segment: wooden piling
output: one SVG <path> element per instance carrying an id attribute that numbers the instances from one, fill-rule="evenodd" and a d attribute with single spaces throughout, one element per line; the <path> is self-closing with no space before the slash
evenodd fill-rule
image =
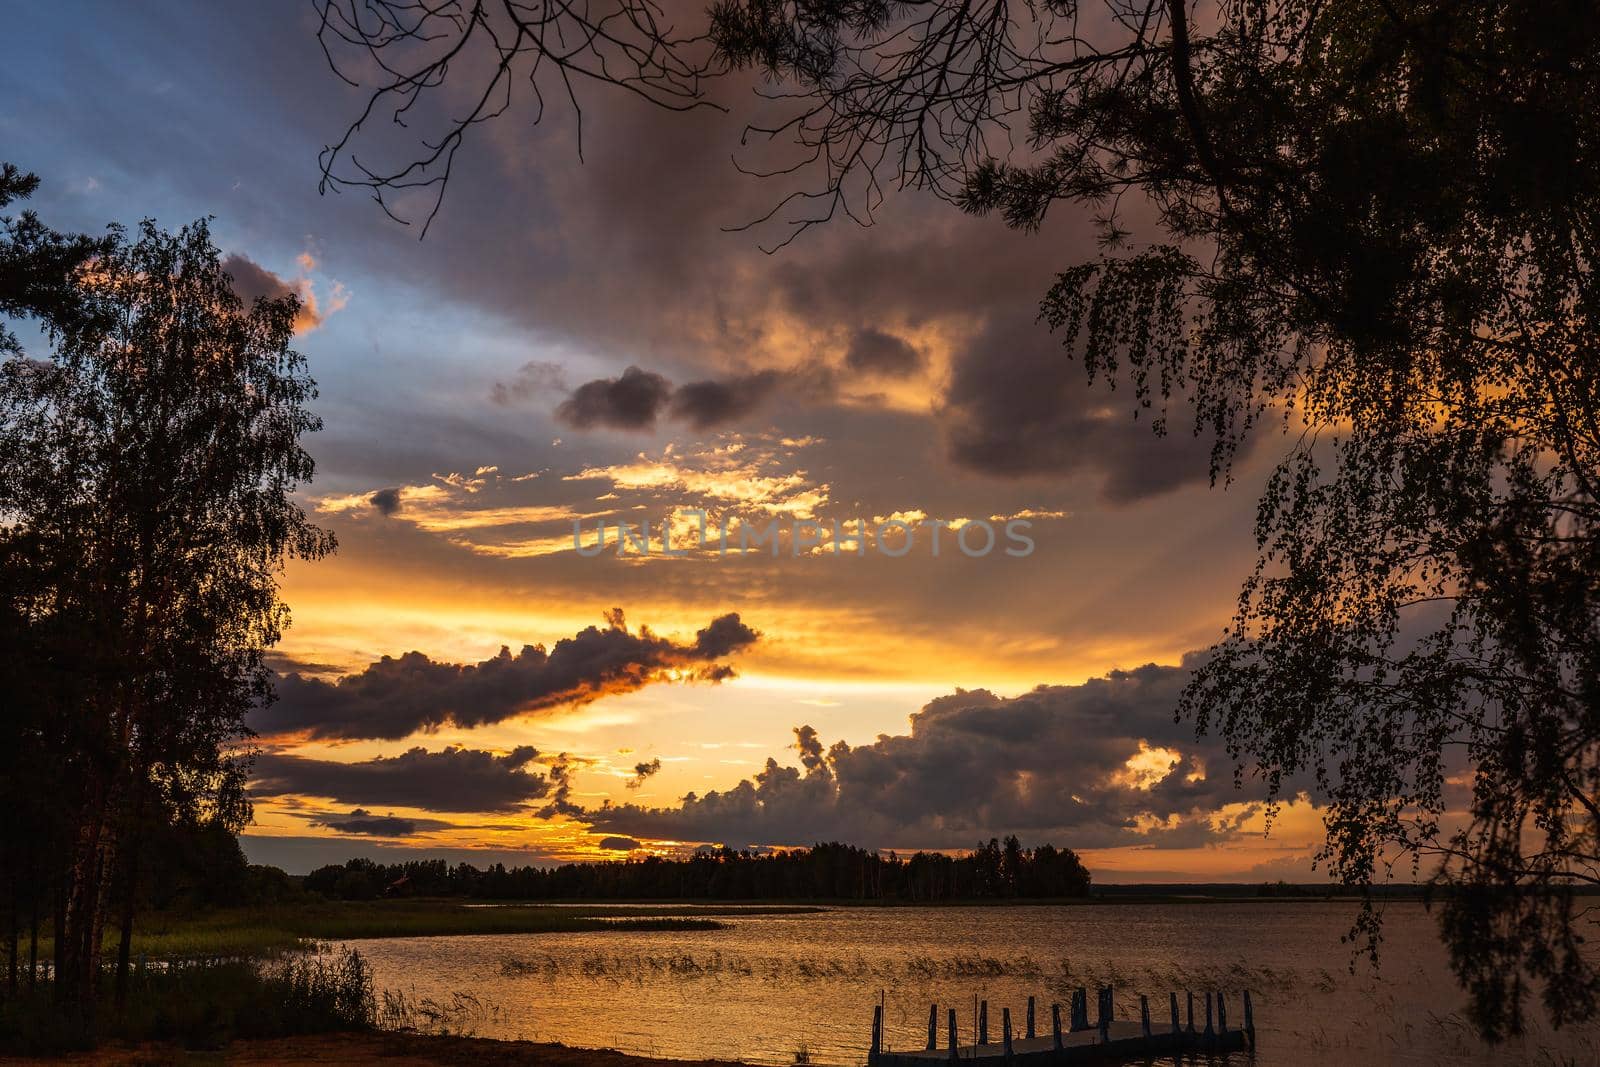
<path id="1" fill-rule="evenodd" d="M 1151 996 L 1138 994 L 1137 1028 L 1130 1020 L 1134 1018 L 1130 1002 L 1128 1021 L 1116 1019 L 1114 985 L 1096 986 L 1096 1017 L 1085 1026 L 1098 1032 L 1067 1035 L 1060 1003 L 1050 1005 L 1051 1042 L 1041 1042 L 1038 998 L 1029 998 L 1033 1026 L 1024 1031 L 1022 1018 L 1014 1032 L 1011 1009 L 1002 1002 L 996 1023 L 1001 1033 L 991 1041 L 988 1034 L 988 1002 L 974 996 L 973 1005 L 979 1042 L 962 1046 L 956 1008 L 947 1009 L 948 1047 L 938 1046 L 939 1006 L 931 1003 L 926 1047 L 891 1050 L 886 1027 L 886 1002 L 874 1003 L 870 1050 L 865 1058 L 867 1067 L 931 1067 L 943 1060 L 950 1067 L 962 1067 L 962 1061 L 983 1059 L 997 1067 L 1067 1067 L 1080 1061 L 1103 1058 L 1107 1053 L 1149 1061 L 1169 1054 L 1181 1059 L 1199 1052 L 1220 1055 L 1254 1048 L 1253 1004 L 1247 990 L 1241 992 L 1243 1020 L 1236 1018 L 1230 1029 L 1225 994 L 1222 990 L 1203 990 L 1205 1014 L 1203 1033 L 1198 1034 L 1193 992 L 1186 992 L 1189 1005 L 1188 1032 L 1183 1031 L 1177 992 L 1169 990 L 1168 1003 L 1173 1030 L 1157 1029 L 1151 1013 Z M 1087 989 L 1074 994 L 1073 1014 L 1087 1016 Z"/>
<path id="2" fill-rule="evenodd" d="M 1035 1008 L 1035 997 L 1030 995 L 1027 1001 L 1026 1024 L 1026 1036 L 1029 1040 L 1036 1038 Z"/>

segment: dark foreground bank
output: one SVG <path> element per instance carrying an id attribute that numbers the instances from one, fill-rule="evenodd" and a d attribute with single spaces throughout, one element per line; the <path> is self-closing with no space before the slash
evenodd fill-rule
<path id="1" fill-rule="evenodd" d="M 0 1056 L 0 1064 L 93 1064 L 97 1065 L 216 1064 L 242 1065 L 311 1064 L 339 1067 L 382 1063 L 388 1067 L 434 1067 L 438 1065 L 471 1065 L 475 1067 L 509 1067 L 514 1064 L 556 1067 L 728 1067 L 727 1061 L 654 1059 L 607 1050 L 580 1049 L 556 1044 L 386 1032 L 354 1032 L 234 1041 L 219 1051 L 193 1051 L 172 1044 L 110 1045 L 88 1052 L 47 1059 Z"/>

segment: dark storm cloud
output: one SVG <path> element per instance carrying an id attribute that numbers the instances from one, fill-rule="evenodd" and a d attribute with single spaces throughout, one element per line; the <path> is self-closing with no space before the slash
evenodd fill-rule
<path id="1" fill-rule="evenodd" d="M 630 430 L 651 430 L 670 399 L 671 384 L 661 375 L 630 365 L 619 378 L 598 379 L 582 384 L 554 412 L 559 420 L 576 429 L 604 428 Z"/>
<path id="2" fill-rule="evenodd" d="M 454 847 L 406 842 L 402 843 L 366 840 L 356 850 L 348 837 L 326 835 L 314 837 L 274 836 L 256 836 L 242 834 L 240 843 L 251 863 L 277 866 L 294 875 L 303 875 L 318 867 L 329 864 L 339 865 L 351 858 L 352 852 L 386 863 L 399 863 L 426 859 L 443 860 L 452 865 L 467 863 L 483 868 L 499 863 L 511 867 L 555 862 L 562 857 L 559 853 L 553 854 L 538 846 L 518 848 L 492 847 Z"/>
<path id="3" fill-rule="evenodd" d="M 599 841 L 598 848 L 609 851 L 632 851 L 642 847 L 639 841 L 630 837 L 618 836 L 606 836 Z"/>
<path id="4" fill-rule="evenodd" d="M 634 766 L 634 774 L 625 780 L 626 787 L 632 789 L 639 788 L 645 780 L 662 770 L 662 762 L 658 757 L 649 761 L 641 761 Z"/>
<path id="5" fill-rule="evenodd" d="M 693 651 L 698 658 L 718 658 L 729 655 L 754 643 L 760 635 L 742 622 L 739 613 L 728 613 L 714 619 L 707 627 L 697 631 Z"/>
<path id="6" fill-rule="evenodd" d="M 271 669 L 281 674 L 296 673 L 311 675 L 324 675 L 336 677 L 343 674 L 347 668 L 337 664 L 317 662 L 288 656 L 277 650 L 268 650 L 263 657 L 265 664 Z"/>
<path id="7" fill-rule="evenodd" d="M 344 815 L 335 814 L 319 816 L 311 820 L 311 825 L 323 827 L 344 834 L 383 837 L 398 837 L 411 836 L 421 831 L 444 829 L 453 825 L 441 820 L 426 820 L 388 815 L 376 815 L 363 808 L 357 808 Z"/>
<path id="8" fill-rule="evenodd" d="M 796 741 L 795 746 L 800 755 L 802 766 L 808 773 L 824 768 L 827 763 L 821 740 L 817 731 L 808 725 L 795 728 Z"/>
<path id="9" fill-rule="evenodd" d="M 619 94 L 584 94 L 584 163 L 578 165 L 574 115 L 556 108 L 534 129 L 520 110 L 475 130 L 426 243 L 359 197 L 318 197 L 305 179 L 320 147 L 338 134 L 366 97 L 329 73 L 309 22 L 251 10 L 224 27 L 198 24 L 179 13 L 143 17 L 108 9 L 102 18 L 105 39 L 137 42 L 137 52 L 74 52 L 65 66 L 52 51 L 19 57 L 13 79 L 18 111 L 80 149 L 55 164 L 63 174 L 105 169 L 139 176 L 138 195 L 169 189 L 168 210 L 213 211 L 244 233 L 313 234 L 341 257 L 341 269 L 400 284 L 578 346 L 620 369 L 643 351 L 673 367 L 793 365 L 811 353 L 794 350 L 794 323 L 827 337 L 844 366 L 899 367 L 907 354 L 868 342 L 874 332 L 890 338 L 903 328 L 988 322 L 989 334 L 1014 330 L 1039 337 L 1035 306 L 1059 270 L 1098 255 L 1090 212 L 1054 211 L 1040 234 L 1023 234 L 912 192 L 888 198 L 875 228 L 821 226 L 773 257 L 757 247 L 777 234 L 727 231 L 768 212 L 791 186 L 742 173 L 728 160 L 747 121 L 769 118 L 750 78 L 720 81 L 714 91 L 733 113 L 667 114 Z M 1099 456 L 1123 456 L 1130 441 L 1154 459 L 1147 473 L 1113 461 L 1106 492 L 1129 499 L 1171 483 L 1186 465 L 1115 420 L 1030 419 L 1026 442 L 1005 433 L 1005 400 L 989 394 L 1036 372 L 1037 349 L 992 344 L 959 358 L 952 395 L 933 418 L 950 421 L 951 453 L 971 469 L 998 475 L 1094 470 Z M 347 466 L 393 467 L 395 452 L 412 449 L 415 418 L 390 420 L 342 456 Z M 637 428 L 664 414 L 659 397 L 629 408 L 604 394 L 593 405 L 574 402 L 574 416 L 591 423 Z M 102 108 L 82 109 L 56 89 L 61 71 L 80 68 L 98 70 Z M 548 375 L 526 367 L 490 389 L 501 403 L 516 403 L 552 387 Z M 265 292 L 289 284 L 243 256 L 229 259 L 242 288 Z M 176 79 L 160 101 L 167 119 L 156 128 L 145 122 L 152 64 Z M 198 49 L 231 74 L 223 85 L 182 59 Z M 454 114 L 446 106 L 384 149 L 418 148 L 427 120 Z M 1121 222 L 1141 238 L 1149 230 L 1138 206 L 1125 204 Z M 23 19 L 42 38 L 53 17 L 43 7 Z M 225 194 L 217 175 L 245 175 L 244 187 Z M 1117 409 L 1119 399 L 1083 385 L 1080 391 Z M 464 87 L 472 75 L 466 62 L 451 71 Z M 82 226 L 101 223 L 102 204 L 92 209 Z M 124 215 L 149 208 L 118 205 Z M 246 106 L 252 123 L 235 121 Z"/>
<path id="10" fill-rule="evenodd" d="M 355 805 L 402 806 L 442 812 L 510 812 L 550 794 L 550 779 L 535 769 L 538 750 L 524 745 L 504 755 L 453 746 L 433 752 L 417 746 L 397 755 L 350 763 L 273 752 L 258 756 L 251 772 L 250 793 L 259 796 L 303 795 L 329 798 L 337 802 Z"/>
<path id="11" fill-rule="evenodd" d="M 955 356 L 941 411 L 947 451 L 954 462 L 975 471 L 1006 478 L 1053 477 L 1082 472 L 1100 476 L 1102 496 L 1115 503 L 1127 503 L 1209 479 L 1210 441 L 1182 431 L 1158 438 L 1146 418 L 1136 421 L 1120 393 L 1108 395 L 1103 384 L 1089 384 L 1082 366 L 1047 332 L 1021 317 L 998 317 Z"/>
<path id="12" fill-rule="evenodd" d="M 1015 832 L 1034 837 L 1052 836 L 1077 848 L 1137 844 L 1155 847 L 1191 847 L 1237 835 L 1242 819 L 1213 819 L 1207 814 L 1228 803 L 1254 798 L 1234 788 L 1230 762 L 1215 742 L 1196 742 L 1190 727 L 1173 723 L 1173 708 L 1190 672 L 1185 668 L 1150 665 L 1072 686 L 1044 686 L 1009 700 L 982 690 L 962 691 L 933 700 L 912 718 L 910 735 L 882 736 L 874 743 L 853 748 L 841 740 L 828 747 L 809 725 L 795 729 L 802 768 L 784 766 L 770 758 L 762 771 L 731 790 L 686 796 L 676 808 L 608 804 L 584 815 L 596 830 L 654 839 L 788 845 L 835 838 L 875 847 L 960 847 L 995 834 Z"/>
<path id="13" fill-rule="evenodd" d="M 573 785 L 574 763 L 568 755 L 564 753 L 550 763 L 549 778 L 553 788 L 546 803 L 535 813 L 538 817 L 547 819 L 556 816 L 581 816 L 582 808 L 570 800 Z"/>
<path id="14" fill-rule="evenodd" d="M 238 254 L 231 254 L 223 258 L 221 266 L 230 277 L 235 291 L 241 299 L 248 303 L 262 298 L 277 299 L 297 291 L 277 275 L 267 270 L 245 256 Z"/>
<path id="15" fill-rule="evenodd" d="M 384 516 L 392 516 L 398 513 L 401 507 L 401 490 L 398 486 L 378 490 L 369 497 L 369 503 Z"/>
<path id="16" fill-rule="evenodd" d="M 885 373 L 908 364 L 905 350 L 873 342 L 907 328 L 988 322 L 987 332 L 1043 338 L 1035 306 L 1059 270 L 1097 255 L 1089 212 L 1055 211 L 1040 234 L 1020 234 L 912 192 L 888 198 L 875 229 L 823 226 L 771 257 L 757 247 L 777 234 L 727 231 L 766 213 L 791 187 L 742 173 L 728 160 L 747 121 L 766 118 L 751 78 L 721 81 L 714 90 L 733 113 L 667 114 L 618 94 L 585 95 L 584 164 L 578 166 L 574 116 L 556 108 L 533 130 L 518 111 L 472 131 L 470 160 L 455 168 L 442 213 L 423 244 L 358 197 L 318 197 L 306 182 L 307 164 L 358 110 L 365 96 L 329 74 L 309 23 L 251 11 L 223 30 L 174 14 L 151 18 L 107 10 L 104 38 L 138 42 L 137 64 L 123 55 L 74 54 L 76 65 L 100 71 L 104 109 L 72 108 L 54 86 L 65 64 L 21 56 L 14 80 L 19 110 L 83 150 L 57 164 L 63 172 L 110 170 L 139 175 L 138 193 L 167 188 L 185 211 L 213 211 L 244 233 L 313 234 L 341 257 L 341 270 L 395 282 L 577 346 L 620 369 L 644 351 L 671 367 L 793 366 L 824 341 L 845 372 L 871 366 Z M 959 356 L 950 397 L 932 417 L 949 425 L 950 453 L 970 469 L 1005 476 L 1109 468 L 1107 494 L 1127 500 L 1195 475 L 1166 448 L 1114 419 L 1026 418 L 1026 441 L 1006 429 L 1004 388 L 1037 373 L 1038 348 L 991 344 Z M 397 454 L 426 470 L 436 456 L 411 456 L 419 411 L 338 446 L 342 466 L 383 469 L 382 482 L 398 481 Z M 613 390 L 591 390 L 572 399 L 572 419 L 587 425 L 643 429 L 667 413 L 661 395 L 647 388 L 629 404 Z M 500 403 L 522 402 L 560 385 L 531 363 L 490 389 Z M 275 293 L 290 283 L 242 256 L 228 260 L 243 290 Z M 148 70 L 153 63 L 177 79 L 161 101 L 169 118 L 156 129 L 137 119 L 149 108 Z M 708 423 L 749 401 L 749 393 L 712 388 L 690 408 Z M 232 75 L 223 86 L 181 59 L 198 48 Z M 387 149 L 417 148 L 426 115 Z M 216 175 L 246 175 L 245 187 L 224 196 Z M 1122 223 L 1142 237 L 1149 226 L 1126 203 Z M 1120 400 L 1080 383 L 1080 393 L 1118 409 Z M 26 19 L 39 34 L 52 18 L 42 9 Z M 1131 458 L 1130 443 L 1151 463 L 1141 472 Z M 1080 414 L 1092 401 L 1072 398 L 1065 408 Z M 1048 382 L 1039 403 L 1057 399 L 1061 391 Z M 103 221 L 97 204 L 84 227 Z M 709 376 L 685 368 L 685 382 Z M 796 324 L 813 335 L 796 343 Z M 234 121 L 247 105 L 253 122 Z M 451 76 L 471 78 L 467 63 Z"/>
<path id="17" fill-rule="evenodd" d="M 287 281 L 242 254 L 230 254 L 222 259 L 221 266 L 231 279 L 235 293 L 248 304 L 262 298 L 276 300 L 293 294 L 299 301 L 299 308 L 294 321 L 295 332 L 303 333 L 321 325 L 325 317 L 309 284 L 302 280 Z"/>
<path id="18" fill-rule="evenodd" d="M 866 328 L 856 331 L 845 354 L 845 365 L 858 373 L 887 376 L 906 376 L 920 369 L 923 363 L 922 355 L 916 348 L 901 338 L 875 329 Z"/>
<path id="19" fill-rule="evenodd" d="M 511 380 L 494 384 L 491 391 L 491 399 L 502 406 L 532 399 L 548 394 L 566 391 L 565 370 L 558 364 L 547 361 L 530 361 L 522 366 Z"/>
<path id="20" fill-rule="evenodd" d="M 578 430 L 598 429 L 653 430 L 659 417 L 668 416 L 701 431 L 725 425 L 756 411 L 789 376 L 771 369 L 727 378 L 694 381 L 675 387 L 661 374 L 630 366 L 620 378 L 595 379 L 578 387 L 555 410 L 556 419 Z M 496 386 L 496 400 L 501 397 L 500 386 Z"/>
<path id="21" fill-rule="evenodd" d="M 708 380 L 691 382 L 677 388 L 672 398 L 670 412 L 673 417 L 687 422 L 694 430 L 705 430 L 726 424 L 753 412 L 763 403 L 779 384 L 782 375 L 775 371 L 765 371 L 718 381 Z"/>
<path id="22" fill-rule="evenodd" d="M 443 663 L 416 651 L 383 659 L 334 683 L 291 673 L 277 681 L 278 701 L 253 713 L 250 725 L 264 735 L 299 733 L 322 739 L 395 739 L 450 723 L 467 728 L 501 721 L 523 713 L 590 702 L 608 693 L 629 692 L 669 678 L 668 671 L 686 672 L 689 679 L 717 682 L 733 675 L 732 668 L 716 661 L 752 645 L 760 636 L 733 613 L 716 618 L 688 644 L 656 635 L 646 627 L 630 633 L 619 610 L 608 614 L 606 628 L 592 627 L 557 642 L 549 652 L 541 645 L 527 645 L 514 655 L 504 646 L 496 657 L 474 664 Z"/>

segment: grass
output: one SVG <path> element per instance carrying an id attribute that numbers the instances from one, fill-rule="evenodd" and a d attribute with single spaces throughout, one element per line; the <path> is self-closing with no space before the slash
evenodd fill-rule
<path id="1" fill-rule="evenodd" d="M 137 969 L 130 974 L 126 1002 L 118 1007 L 112 998 L 109 979 L 104 983 L 92 1023 L 57 1004 L 47 981 L 0 1005 L 0 1048 L 27 1053 L 52 1053 L 88 1048 L 105 1039 L 126 1042 L 175 1042 L 192 1049 L 219 1049 L 236 1037 L 265 1038 L 371 1029 L 378 1013 L 370 971 L 358 953 L 347 950 L 330 956 L 298 955 L 274 961 L 222 960 L 175 961 Z"/>
<path id="2" fill-rule="evenodd" d="M 774 908 L 748 909 L 665 906 L 657 908 L 546 905 L 476 906 L 445 900 L 390 900 L 365 902 L 321 901 L 261 908 L 221 910 L 196 914 L 146 914 L 136 922 L 131 953 L 153 959 L 264 956 L 303 946 L 307 942 L 395 937 L 620 931 L 701 930 L 723 928 L 713 915 L 802 912 L 815 909 Z M 41 959 L 50 958 L 48 939 L 41 947 Z M 115 944 L 115 933 L 107 935 L 108 944 Z"/>

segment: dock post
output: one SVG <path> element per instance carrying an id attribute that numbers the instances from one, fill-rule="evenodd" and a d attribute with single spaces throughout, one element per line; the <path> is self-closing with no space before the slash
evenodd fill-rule
<path id="1" fill-rule="evenodd" d="M 1087 992 L 1085 988 L 1079 986 L 1073 993 L 1071 1011 L 1071 1024 L 1070 1029 L 1074 1032 L 1088 1028 L 1087 1015 Z"/>
<path id="2" fill-rule="evenodd" d="M 1002 1024 L 1003 1052 L 1005 1059 L 1009 1062 L 1013 1056 L 1011 1022 L 1009 1007 L 1002 1008 Z"/>
<path id="3" fill-rule="evenodd" d="M 1148 997 L 1141 994 L 1140 999 L 1142 1033 L 1145 1038 L 1150 1038 L 1152 1033 Z"/>
<path id="4" fill-rule="evenodd" d="M 1205 996 L 1205 1026 L 1203 1035 L 1208 1045 L 1214 1041 L 1215 1035 L 1213 1024 L 1213 998 L 1212 991 L 1207 990 Z"/>
<path id="5" fill-rule="evenodd" d="M 1243 992 L 1244 1029 L 1251 1049 L 1254 1050 L 1256 1045 L 1255 1032 L 1250 992 L 1246 988 Z"/>
<path id="6" fill-rule="evenodd" d="M 1171 1020 L 1172 1033 L 1175 1035 L 1181 1034 L 1181 1030 L 1179 1010 L 1177 997 L 1175 992 L 1169 992 Z"/>
<path id="7" fill-rule="evenodd" d="M 938 1020 L 937 1009 L 937 1004 L 930 1005 L 930 1012 L 927 1029 L 927 1051 L 934 1051 L 937 1047 L 937 1024 Z"/>
<path id="8" fill-rule="evenodd" d="M 1052 1003 L 1052 1024 L 1054 1049 L 1061 1050 L 1064 1046 L 1062 1031 L 1061 1015 L 1059 1003 Z"/>
<path id="9" fill-rule="evenodd" d="M 1035 1008 L 1035 996 L 1029 995 L 1027 1002 L 1026 1027 L 1026 1037 L 1031 1040 L 1036 1037 Z"/>
<path id="10" fill-rule="evenodd" d="M 874 1005 L 871 1044 L 869 1059 L 869 1064 L 877 1062 L 881 1055 L 883 1014 L 883 1005 Z"/>
<path id="11" fill-rule="evenodd" d="M 1219 990 L 1217 994 L 1218 1031 L 1220 1036 L 1225 1040 L 1227 1032 L 1227 1019 L 1225 1003 L 1223 992 Z"/>
<path id="12" fill-rule="evenodd" d="M 1193 1036 L 1196 1032 L 1195 1024 L 1194 995 L 1192 990 L 1186 991 L 1187 997 L 1187 1033 Z"/>
<path id="13" fill-rule="evenodd" d="M 1102 986 L 1099 990 L 1098 1005 L 1098 1015 L 1097 1024 L 1102 1044 L 1109 1040 L 1109 1033 L 1111 1002 L 1110 989 Z"/>
<path id="14" fill-rule="evenodd" d="M 989 1043 L 988 1038 L 988 1027 L 987 1000 L 980 1001 L 978 1024 L 978 1045 L 986 1045 Z"/>
<path id="15" fill-rule="evenodd" d="M 958 1059 L 958 1034 L 956 1009 L 950 1008 L 948 1014 L 949 1059 L 953 1061 Z"/>

